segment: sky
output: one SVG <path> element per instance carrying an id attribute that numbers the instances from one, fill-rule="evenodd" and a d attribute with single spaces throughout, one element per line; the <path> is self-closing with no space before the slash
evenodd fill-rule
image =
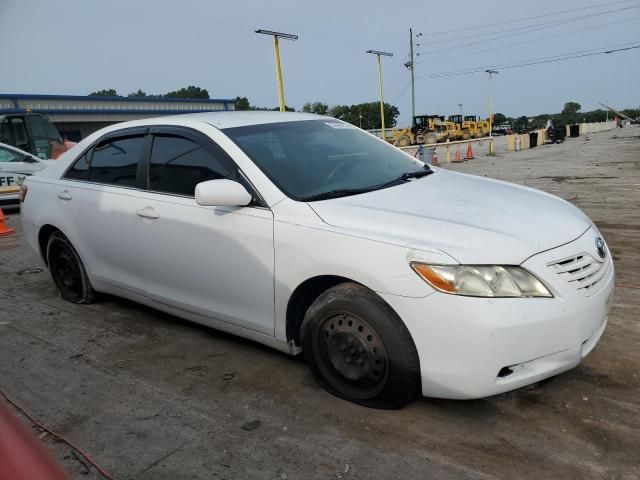
<path id="1" fill-rule="evenodd" d="M 248 97 L 252 105 L 274 106 L 278 105 L 272 38 L 254 33 L 258 28 L 298 34 L 299 41 L 280 41 L 287 104 L 299 110 L 305 102 L 320 101 L 330 104 L 353 104 L 379 100 L 376 58 L 364 52 L 370 49 L 392 52 L 394 57 L 383 57 L 384 100 L 400 107 L 400 124 L 410 122 L 411 102 L 408 70 L 402 65 L 409 59 L 409 28 L 423 35 L 416 38 L 416 110 L 418 114 L 451 114 L 460 112 L 487 116 L 488 106 L 488 80 L 486 72 L 427 79 L 435 74 L 521 62 L 620 45 L 640 45 L 640 0 L 547 0 L 507 2 L 495 0 L 450 2 L 355 0 L 255 0 L 251 1 L 181 0 L 0 0 L 0 93 L 30 93 L 84 95 L 96 90 L 112 88 L 125 95 L 140 89 L 148 93 L 164 93 L 192 84 L 208 90 L 212 98 Z M 511 116 L 559 112 L 566 101 L 578 101 L 584 110 L 599 108 L 598 101 L 620 108 L 640 106 L 640 48 L 627 51 L 512 69 L 500 69 L 493 82 L 493 110 Z"/>

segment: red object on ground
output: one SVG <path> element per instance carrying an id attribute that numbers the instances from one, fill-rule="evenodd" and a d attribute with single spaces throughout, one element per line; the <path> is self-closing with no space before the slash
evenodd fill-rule
<path id="1" fill-rule="evenodd" d="M 14 230 L 6 226 L 4 212 L 3 214 L 2 209 L 0 209 L 0 236 L 4 236 L 9 235 L 14 233 Z"/>
<path id="2" fill-rule="evenodd" d="M 0 401 L 0 480 L 35 480 L 39 479 L 54 480 L 68 480 L 68 476 L 64 473 L 41 443 L 9 409 L 5 401 Z"/>

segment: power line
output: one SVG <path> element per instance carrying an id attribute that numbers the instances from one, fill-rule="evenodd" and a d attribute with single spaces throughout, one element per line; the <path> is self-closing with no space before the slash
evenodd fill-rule
<path id="1" fill-rule="evenodd" d="M 384 88 L 384 92 L 385 96 L 390 96 L 391 93 L 398 87 L 401 82 L 405 68 L 403 64 L 400 64 L 395 71 L 390 81 L 386 84 Z"/>
<path id="2" fill-rule="evenodd" d="M 399 86 L 403 84 L 402 80 L 406 71 L 406 65 L 403 63 L 401 63 L 394 72 L 391 80 L 384 88 L 384 96 L 387 97 L 391 95 Z M 406 57 L 408 58 L 409 54 L 407 53 Z"/>
<path id="3" fill-rule="evenodd" d="M 447 51 L 458 48 L 462 48 L 468 46 L 472 46 L 478 43 L 488 42 L 492 41 L 524 34 L 561 25 L 578 21 L 597 16 L 624 11 L 631 9 L 640 8 L 640 4 L 632 6 L 595 13 L 567 19 L 558 20 L 533 26 L 525 27 L 518 27 L 491 32 L 483 34 L 479 34 L 459 37 L 455 40 L 461 40 L 475 38 L 488 35 L 492 35 L 497 33 L 514 32 L 506 35 L 502 35 L 474 42 L 457 45 L 444 49 L 434 50 L 418 53 L 420 55 L 441 51 Z M 429 45 L 432 45 L 451 42 L 451 39 L 429 42 Z"/>
<path id="4" fill-rule="evenodd" d="M 622 47 L 622 45 L 631 45 L 638 42 L 616 45 L 594 49 L 568 53 L 560 55 L 535 59 L 509 64 L 485 66 L 464 70 L 438 73 L 431 75 L 427 75 L 420 77 L 429 79 L 463 75 L 482 72 L 488 69 L 507 69 L 518 68 L 533 65 L 556 62 L 560 61 L 611 53 L 630 50 L 640 48 L 640 45 Z M 618 46 L 622 48 L 613 48 Z"/>
<path id="5" fill-rule="evenodd" d="M 410 80 L 408 80 L 400 90 L 393 98 L 389 100 L 389 103 L 393 104 L 399 101 L 405 95 L 409 88 L 411 84 Z"/>
<path id="6" fill-rule="evenodd" d="M 568 32 L 562 32 L 558 34 L 545 36 L 544 38 L 537 38 L 516 43 L 510 43 L 508 48 L 542 41 L 563 36 L 581 32 L 584 31 L 588 31 L 607 26 L 623 23 L 640 19 L 640 16 L 626 19 L 585 28 L 573 30 Z M 504 46 L 499 46 L 493 48 L 481 50 L 471 51 L 456 55 L 450 55 L 422 61 L 415 63 L 418 64 L 427 63 L 456 58 L 499 50 L 504 50 Z"/>
<path id="7" fill-rule="evenodd" d="M 564 14 L 577 11 L 582 11 L 596 8 L 609 7 L 616 4 L 627 3 L 634 0 L 621 0 L 614 2 L 608 2 L 604 4 L 585 6 L 573 9 L 564 10 L 552 13 L 550 13 L 534 16 L 523 17 L 518 19 L 506 20 L 494 23 L 470 26 L 459 29 L 427 33 L 423 36 L 436 35 L 442 35 L 450 33 L 459 33 L 460 30 L 474 30 L 494 26 L 531 20 Z"/>

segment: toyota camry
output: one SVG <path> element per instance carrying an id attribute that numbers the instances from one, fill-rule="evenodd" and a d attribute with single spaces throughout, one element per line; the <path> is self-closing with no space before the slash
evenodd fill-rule
<path id="1" fill-rule="evenodd" d="M 334 118 L 298 113 L 260 112 L 214 112 L 142 120 L 114 125 L 92 134 L 38 176 L 29 177 L 22 187 L 22 216 L 27 243 L 42 257 L 62 298 L 80 304 L 91 303 L 102 293 L 124 297 L 172 314 L 236 334 L 292 354 L 303 353 L 316 380 L 332 394 L 366 406 L 398 409 L 419 395 L 459 399 L 484 397 L 522 387 L 575 367 L 594 348 L 605 328 L 613 291 L 614 268 L 608 248 L 594 224 L 575 206 L 555 196 L 522 186 L 431 167 L 366 132 Z"/>

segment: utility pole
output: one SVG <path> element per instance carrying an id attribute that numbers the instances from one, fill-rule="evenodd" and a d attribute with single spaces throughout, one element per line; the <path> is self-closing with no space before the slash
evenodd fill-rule
<path id="1" fill-rule="evenodd" d="M 413 37 L 412 28 L 409 29 L 410 35 L 410 60 L 408 68 L 410 69 L 411 82 L 412 104 L 412 123 L 416 115 L 415 108 L 415 81 L 414 68 L 415 64 L 414 60 Z"/>
<path id="2" fill-rule="evenodd" d="M 492 102 L 493 104 L 492 87 L 492 74 L 498 74 L 498 71 L 494 70 L 485 70 L 489 75 L 489 124 L 490 128 L 489 135 L 490 138 L 489 143 L 489 151 L 488 156 L 495 156 L 492 137 L 493 137 L 492 131 L 493 125 L 493 107 Z"/>
<path id="3" fill-rule="evenodd" d="M 279 46 L 279 38 L 287 39 L 294 41 L 298 39 L 297 35 L 283 33 L 258 29 L 260 30 L 255 30 L 255 33 L 269 35 L 273 36 L 274 42 L 275 61 L 279 95 L 279 103 L 280 111 L 282 112 L 286 111 L 286 104 L 284 92 Z"/>
<path id="4" fill-rule="evenodd" d="M 392 53 L 373 50 L 369 50 L 365 53 L 373 54 L 377 56 L 378 75 L 379 85 L 380 100 L 381 120 L 381 136 L 384 141 L 386 141 L 384 110 L 383 88 L 382 71 L 381 56 L 393 56 Z"/>

